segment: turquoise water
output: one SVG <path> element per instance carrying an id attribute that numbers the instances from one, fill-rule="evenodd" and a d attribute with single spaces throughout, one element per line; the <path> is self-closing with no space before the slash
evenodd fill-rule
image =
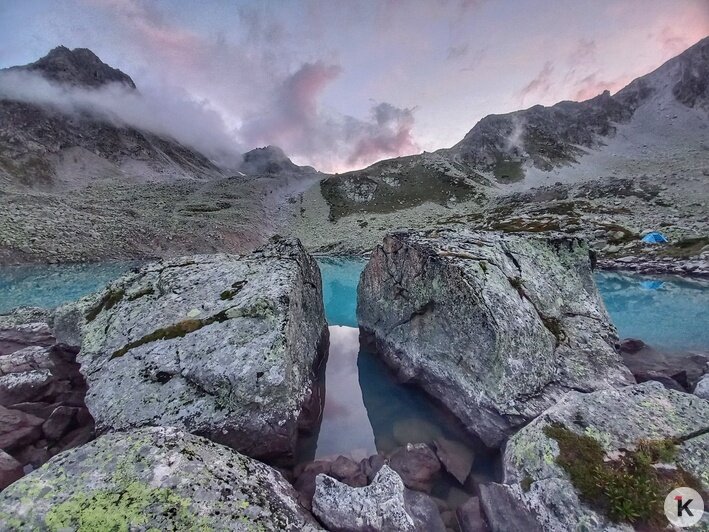
<path id="1" fill-rule="evenodd" d="M 360 347 L 356 316 L 356 290 L 360 274 L 367 262 L 357 259 L 320 259 L 325 309 L 330 329 L 329 359 L 320 383 L 325 394 L 323 418 L 318 432 L 302 442 L 299 459 L 303 460 L 344 455 L 357 459 L 379 452 L 387 452 L 408 442 L 431 443 L 438 435 L 463 443 L 475 453 L 474 474 L 479 480 L 499 478 L 499 458 L 460 430 L 454 419 L 431 402 L 421 391 L 398 382 L 376 355 Z M 668 351 L 709 351 L 709 283 L 673 277 L 647 277 L 607 272 L 596 274 L 599 288 L 621 338 L 634 336 L 657 348 Z M 134 266 L 131 262 L 56 266 L 0 267 L 0 313 L 21 305 L 53 307 L 78 298 L 101 287 Z M 452 482 L 442 482 L 435 488 L 439 496 L 452 501 L 460 491 Z"/>
<path id="2" fill-rule="evenodd" d="M 629 337 L 638 338 L 658 349 L 671 352 L 702 351 L 709 351 L 709 282 L 682 278 L 674 276 L 642 276 L 606 272 L 597 274 L 596 279 L 604 301 L 621 338 Z"/>
<path id="3" fill-rule="evenodd" d="M 20 306 L 32 306 L 52 308 L 66 302 L 75 300 L 102 287 L 133 267 L 136 263 L 124 262 L 114 262 L 110 263 L 97 263 L 62 265 L 0 266 L 0 314 Z"/>

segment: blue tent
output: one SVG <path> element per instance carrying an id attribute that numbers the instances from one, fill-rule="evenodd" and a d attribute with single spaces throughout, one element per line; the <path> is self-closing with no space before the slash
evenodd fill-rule
<path id="1" fill-rule="evenodd" d="M 646 243 L 667 243 L 668 241 L 666 237 L 659 232 L 654 231 L 649 233 L 642 238 L 642 241 Z"/>
<path id="2" fill-rule="evenodd" d="M 640 285 L 643 289 L 650 290 L 656 290 L 660 289 L 664 285 L 664 281 L 658 280 L 642 280 L 644 281 L 640 281 Z"/>

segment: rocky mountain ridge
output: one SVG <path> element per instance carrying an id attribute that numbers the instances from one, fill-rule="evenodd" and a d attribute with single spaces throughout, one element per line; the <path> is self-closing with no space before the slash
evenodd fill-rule
<path id="1" fill-rule="evenodd" d="M 653 101 L 665 104 L 674 101 L 695 113 L 705 115 L 709 109 L 709 36 L 650 73 L 635 80 L 612 96 L 608 91 L 583 102 L 563 101 L 549 107 L 537 105 L 527 109 L 499 115 L 488 115 L 481 120 L 453 147 L 423 154 L 380 161 L 365 169 L 334 176 L 323 182 L 322 193 L 331 208 L 331 219 L 355 212 L 379 212 L 404 208 L 427 201 L 443 204 L 481 194 L 492 195 L 502 185 L 523 181 L 531 172 L 546 172 L 580 163 L 587 154 L 602 148 L 616 135 L 619 125 L 630 122 L 637 110 Z M 431 179 L 439 185 L 436 194 L 425 193 Z M 403 190 L 403 182 L 419 191 Z"/>

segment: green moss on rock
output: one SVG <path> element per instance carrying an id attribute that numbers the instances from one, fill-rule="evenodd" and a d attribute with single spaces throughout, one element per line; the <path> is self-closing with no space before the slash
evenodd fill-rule
<path id="1" fill-rule="evenodd" d="M 550 425 L 544 428 L 544 433 L 558 443 L 559 451 L 556 461 L 568 474 L 581 499 L 614 522 L 625 522 L 649 527 L 665 525 L 666 521 L 663 508 L 664 496 L 677 486 L 689 486 L 701 492 L 701 485 L 694 477 L 679 467 L 675 469 L 660 469 L 653 467 L 655 464 L 673 462 L 677 454 L 676 442 L 669 440 L 641 440 L 634 451 L 627 451 L 616 459 L 608 459 L 601 443 L 589 435 L 576 433 L 560 425 Z"/>

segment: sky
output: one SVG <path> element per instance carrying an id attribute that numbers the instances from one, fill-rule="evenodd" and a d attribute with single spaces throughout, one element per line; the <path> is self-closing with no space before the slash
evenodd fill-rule
<path id="1" fill-rule="evenodd" d="M 145 100 L 129 114 L 145 116 L 154 110 L 152 121 L 164 124 L 178 138 L 231 146 L 238 152 L 269 144 L 279 145 L 297 164 L 308 164 L 329 173 L 364 167 L 380 159 L 449 147 L 459 141 L 484 115 L 508 112 L 537 104 L 550 105 L 561 100 L 589 99 L 607 89 L 614 93 L 634 78 L 646 74 L 709 34 L 709 0 L 343 0 L 0 0 L 0 68 L 33 62 L 57 45 L 89 48 L 105 62 L 130 74 Z"/>

